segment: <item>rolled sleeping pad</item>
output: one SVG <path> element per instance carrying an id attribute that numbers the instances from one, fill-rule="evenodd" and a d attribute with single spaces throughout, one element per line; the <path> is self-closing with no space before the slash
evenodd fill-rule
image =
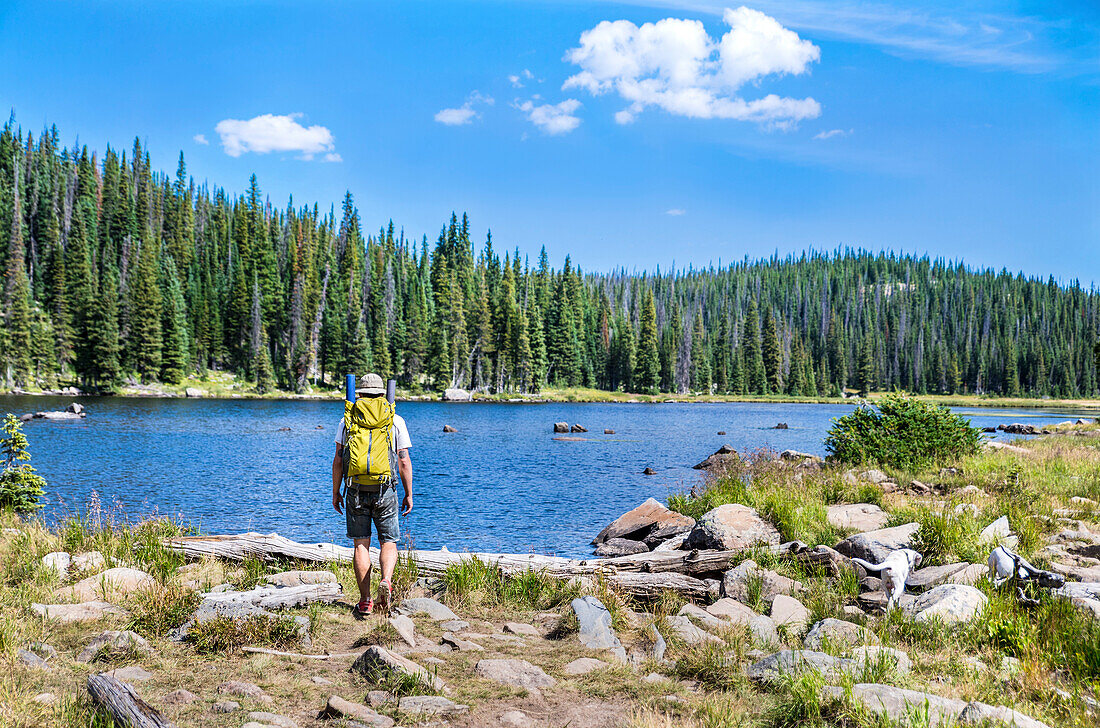
<path id="1" fill-rule="evenodd" d="M 348 374 L 346 377 L 346 384 L 345 399 L 349 402 L 356 402 L 355 387 L 355 374 Z"/>
<path id="2" fill-rule="evenodd" d="M 392 404 L 395 402 L 396 386 L 396 379 L 388 379 L 386 386 L 386 398 L 388 402 Z"/>

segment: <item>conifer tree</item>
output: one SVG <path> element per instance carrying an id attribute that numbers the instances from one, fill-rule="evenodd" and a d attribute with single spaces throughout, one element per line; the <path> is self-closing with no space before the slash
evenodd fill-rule
<path id="1" fill-rule="evenodd" d="M 776 323 L 770 307 L 768 307 L 765 316 L 762 341 L 762 356 L 767 383 L 768 391 L 778 393 L 783 392 L 782 375 L 782 356 Z"/>
<path id="2" fill-rule="evenodd" d="M 17 386 L 24 387 L 31 384 L 32 327 L 30 301 L 30 285 L 26 270 L 21 199 L 18 182 L 21 172 L 16 164 L 11 229 L 9 238 L 4 290 L 5 361 L 8 371 L 8 378 Z"/>
<path id="3" fill-rule="evenodd" d="M 141 246 L 137 268 L 129 288 L 127 347 L 127 362 L 140 376 L 143 382 L 153 381 L 159 373 L 163 346 L 161 312 L 162 294 L 158 281 L 159 277 L 158 246 L 154 243 L 152 234 L 147 231 L 146 239 Z"/>
<path id="4" fill-rule="evenodd" d="M 710 394 L 711 382 L 711 359 L 707 348 L 701 311 L 696 308 L 692 336 L 691 362 L 692 366 L 691 378 L 693 390 Z"/>
<path id="5" fill-rule="evenodd" d="M 650 394 L 656 394 L 658 390 L 659 378 L 659 357 L 657 347 L 657 333 L 656 310 L 652 288 L 646 288 L 641 313 L 635 370 L 633 377 L 633 386 L 640 392 Z"/>
<path id="6" fill-rule="evenodd" d="M 178 384 L 184 379 L 188 365 L 188 334 L 184 298 L 173 258 L 166 257 L 163 264 L 162 317 L 163 347 L 160 367 L 160 380 L 170 384 Z"/>
<path id="7" fill-rule="evenodd" d="M 765 394 L 768 390 L 768 382 L 761 350 L 758 308 L 756 298 L 751 298 L 749 304 L 744 323 L 742 341 L 745 389 L 746 393 Z"/>

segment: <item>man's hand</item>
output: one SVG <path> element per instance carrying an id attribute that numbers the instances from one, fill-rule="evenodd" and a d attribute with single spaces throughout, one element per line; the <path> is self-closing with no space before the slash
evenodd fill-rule
<path id="1" fill-rule="evenodd" d="M 334 491 L 332 501 L 333 506 L 337 513 L 343 514 L 343 500 L 342 496 L 339 491 Z"/>
<path id="2" fill-rule="evenodd" d="M 404 516 L 409 514 L 413 508 L 413 499 L 411 495 L 406 495 L 403 500 L 402 507 L 402 515 Z"/>

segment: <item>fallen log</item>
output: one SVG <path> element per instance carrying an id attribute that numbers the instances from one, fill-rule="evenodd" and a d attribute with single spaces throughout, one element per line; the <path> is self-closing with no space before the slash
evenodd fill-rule
<path id="1" fill-rule="evenodd" d="M 663 592 L 672 591 L 695 600 L 705 600 L 709 594 L 708 585 L 703 581 L 687 575 L 674 572 L 665 573 L 621 573 L 610 576 L 608 580 L 612 586 L 630 595 L 646 599 L 658 598 Z"/>
<path id="2" fill-rule="evenodd" d="M 98 674 L 87 677 L 87 689 L 93 701 L 109 714 L 117 725 L 132 728 L 174 728 L 174 724 L 163 717 L 157 710 L 141 699 L 131 685 L 122 682 L 107 674 Z"/>
<path id="3" fill-rule="evenodd" d="M 203 594 L 203 602 L 215 607 L 230 607 L 240 605 L 247 605 L 264 609 L 282 609 L 303 606 L 313 602 L 335 602 L 343 597 L 343 590 L 338 582 L 325 582 L 317 584 L 309 584 L 283 587 L 277 586 L 263 586 L 244 591 L 207 592 Z"/>
<path id="4" fill-rule="evenodd" d="M 245 652 L 291 658 L 301 658 L 319 660 L 336 659 L 352 657 L 358 657 L 362 652 L 310 654 L 287 652 L 267 648 L 251 646 L 245 646 L 240 649 Z"/>

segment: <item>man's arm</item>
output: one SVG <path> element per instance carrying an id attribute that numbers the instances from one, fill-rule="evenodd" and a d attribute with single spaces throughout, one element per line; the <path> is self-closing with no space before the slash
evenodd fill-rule
<path id="1" fill-rule="evenodd" d="M 398 451 L 398 462 L 400 478 L 401 478 L 405 494 L 402 506 L 402 515 L 406 515 L 412 510 L 413 506 L 412 480 L 413 474 L 411 460 L 408 449 Z"/>
<path id="2" fill-rule="evenodd" d="M 343 476 L 342 449 L 342 445 L 336 445 L 335 453 L 332 465 L 332 482 L 333 486 L 332 497 L 333 508 L 339 513 L 342 513 L 343 501 L 341 491 Z"/>

